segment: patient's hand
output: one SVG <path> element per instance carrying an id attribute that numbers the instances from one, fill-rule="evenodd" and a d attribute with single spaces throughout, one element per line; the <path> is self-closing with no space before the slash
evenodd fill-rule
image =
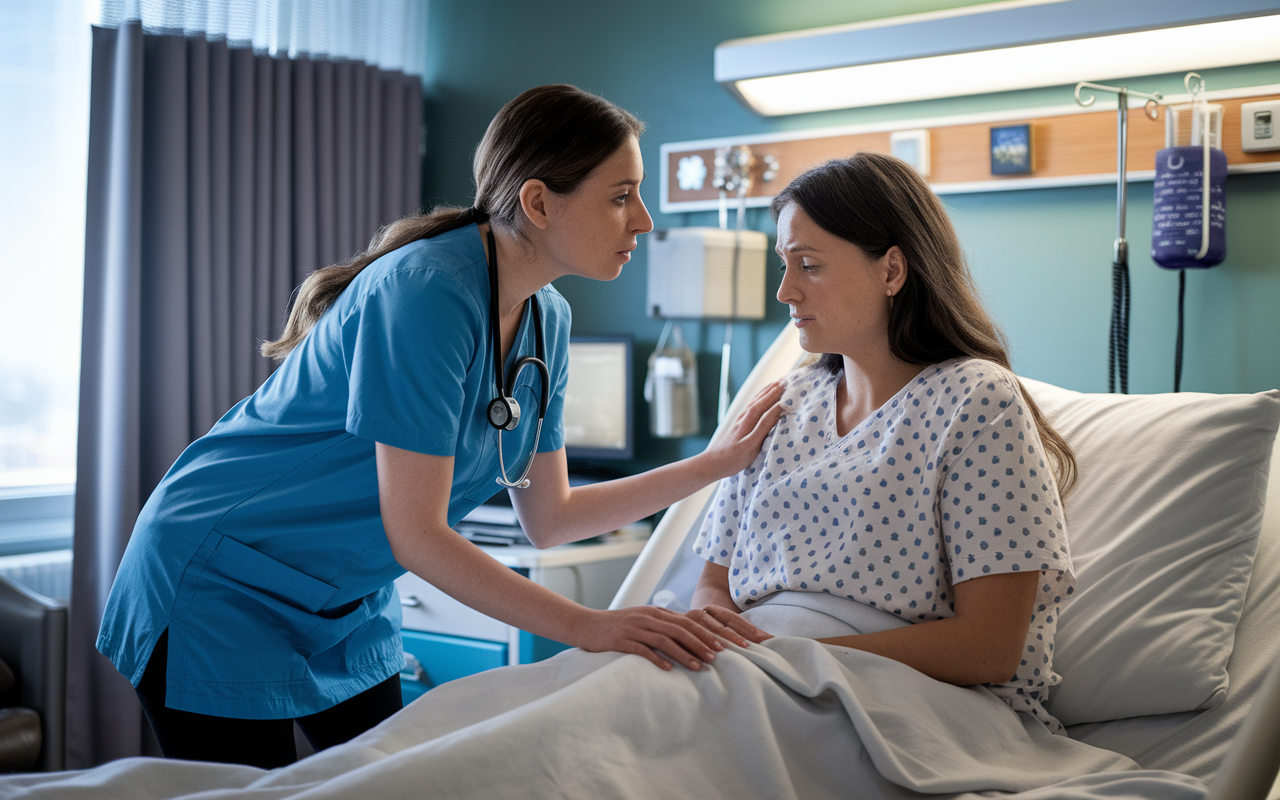
<path id="1" fill-rule="evenodd" d="M 704 565 L 690 603 L 695 609 L 685 613 L 687 617 L 715 635 L 741 647 L 747 647 L 750 641 L 760 643 L 773 636 L 758 628 L 741 616 L 729 590 L 728 578 L 729 572 L 727 567 L 708 561 Z"/>
<path id="2" fill-rule="evenodd" d="M 698 458 L 705 462 L 715 481 L 734 475 L 750 466 L 762 449 L 765 438 L 785 412 L 785 408 L 780 402 L 786 384 L 783 378 L 763 388 L 728 428 L 724 430 Z"/>
<path id="3" fill-rule="evenodd" d="M 760 643 L 772 638 L 772 635 L 758 628 L 736 611 L 717 604 L 709 604 L 701 608 L 686 612 L 685 616 L 724 639 L 741 647 L 747 647 L 749 642 Z"/>

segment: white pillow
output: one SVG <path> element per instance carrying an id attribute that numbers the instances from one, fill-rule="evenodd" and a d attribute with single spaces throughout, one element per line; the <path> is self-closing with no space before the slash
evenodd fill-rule
<path id="1" fill-rule="evenodd" d="M 1051 694 L 1047 709 L 1066 725 L 1211 708 L 1223 702 L 1228 684 L 1227 665 L 1249 580 L 1261 522 L 1271 451 L 1280 418 L 1280 391 L 1250 395 L 1176 394 L 1140 395 L 1083 394 L 1025 378 L 1024 385 L 1054 427 L 1073 446 L 1079 465 L 1079 483 L 1066 500 L 1068 536 L 1079 588 L 1060 614 L 1052 664 L 1064 680 Z"/>

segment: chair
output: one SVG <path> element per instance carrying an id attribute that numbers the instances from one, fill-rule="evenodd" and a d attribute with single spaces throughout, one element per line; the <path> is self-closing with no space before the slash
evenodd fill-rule
<path id="1" fill-rule="evenodd" d="M 0 658 L 16 675 L 16 705 L 33 710 L 40 716 L 42 745 L 35 768 L 42 771 L 55 771 L 65 769 L 65 705 L 67 626 L 67 608 L 63 602 L 47 598 L 0 577 Z M 16 722 L 12 725 L 14 735 L 30 736 L 30 723 Z M 6 748 L 0 743 L 0 753 Z"/>

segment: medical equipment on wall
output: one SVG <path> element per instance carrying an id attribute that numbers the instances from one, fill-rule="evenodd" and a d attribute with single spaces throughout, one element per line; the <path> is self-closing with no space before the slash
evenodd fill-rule
<path id="1" fill-rule="evenodd" d="M 549 401 L 550 378 L 546 360 L 541 317 L 536 295 L 531 295 L 526 302 L 526 311 L 532 311 L 535 334 L 536 356 L 518 357 L 504 381 L 502 365 L 500 331 L 499 327 L 497 250 L 492 228 L 488 235 L 489 256 L 488 261 L 489 280 L 490 334 L 493 351 L 495 380 L 498 396 L 489 403 L 486 415 L 489 422 L 497 431 L 499 461 L 501 476 L 495 479 L 498 484 L 508 488 L 527 488 L 530 484 L 528 477 L 540 439 L 540 434 Z M 533 445 L 523 472 L 517 480 L 511 481 L 507 475 L 502 444 L 502 432 L 514 430 L 520 422 L 521 412 L 518 402 L 508 391 L 508 385 L 513 389 L 521 371 L 528 366 L 534 367 L 541 377 L 537 426 Z"/>
<path id="2" fill-rule="evenodd" d="M 647 309 L 650 317 L 666 319 L 717 319 L 732 318 L 763 319 L 765 311 L 765 270 L 768 242 L 765 233 L 750 231 L 737 232 L 705 227 L 657 229 L 647 237 L 648 269 Z M 734 270 L 735 248 L 737 252 L 738 268 L 735 280 Z"/>
<path id="3" fill-rule="evenodd" d="M 1280 100 L 1271 100 L 1243 103 L 1240 108 L 1241 116 L 1241 150 L 1246 153 L 1250 153 L 1280 150 Z"/>
<path id="4" fill-rule="evenodd" d="M 716 152 L 713 184 L 719 191 L 719 228 L 686 228 L 655 231 L 649 245 L 648 309 L 651 316 L 669 318 L 721 318 L 725 319 L 717 419 L 723 422 L 730 398 L 730 364 L 735 318 L 763 319 L 765 311 L 764 291 L 767 236 L 760 232 L 744 230 L 746 198 L 753 181 L 752 172 L 759 167 L 763 182 L 775 178 L 779 164 L 771 154 L 757 159 L 747 144 L 720 147 Z M 737 197 L 736 229 L 728 231 L 729 196 Z"/>
<path id="5" fill-rule="evenodd" d="M 646 381 L 646 399 L 651 405 L 651 430 L 654 436 L 671 437 L 695 434 L 699 428 L 695 376 L 690 391 L 683 390 L 681 382 L 665 382 L 666 373 L 655 377 L 655 357 L 662 358 L 663 344 L 674 329 L 676 340 L 685 348 L 683 332 L 673 319 L 731 318 L 735 316 L 747 316 L 757 319 L 764 317 L 764 275 L 767 238 L 762 232 L 746 231 L 740 234 L 715 228 L 692 227 L 655 230 L 648 239 L 648 278 L 647 305 L 649 316 L 667 320 Z M 691 402 L 687 415 L 683 411 L 673 416 L 667 409 L 681 408 Z M 723 352 L 722 381 L 726 378 L 727 352 Z M 679 391 L 680 397 L 666 397 L 668 391 Z M 658 422 L 686 418 L 686 422 Z M 726 321 L 726 351 L 729 337 Z"/>
<path id="6" fill-rule="evenodd" d="M 1175 351 L 1174 392 L 1180 391 L 1182 363 L 1186 269 L 1213 267 L 1225 259 L 1225 183 L 1227 171 L 1227 158 L 1222 148 L 1223 107 L 1203 101 L 1204 81 L 1197 73 L 1189 73 L 1183 81 L 1193 100 L 1190 104 L 1169 107 L 1166 112 L 1165 148 L 1156 153 L 1151 257 L 1161 267 L 1179 271 L 1177 326 Z"/>
<path id="7" fill-rule="evenodd" d="M 1130 298 L 1130 279 L 1128 265 L 1128 244 L 1125 238 L 1127 199 L 1126 161 L 1128 130 L 1128 101 L 1130 96 L 1145 98 L 1144 113 L 1150 119 L 1156 119 L 1158 106 L 1163 97 L 1159 92 L 1148 94 L 1130 90 L 1126 87 L 1115 87 L 1081 81 L 1075 88 L 1075 99 L 1080 106 L 1089 107 L 1095 102 L 1095 96 L 1081 97 L 1081 90 L 1085 88 L 1116 93 L 1118 97 L 1117 128 L 1117 232 L 1113 250 L 1112 278 L 1113 294 L 1108 363 L 1108 390 L 1115 393 L 1118 382 L 1120 393 L 1128 393 L 1128 354 Z"/>
<path id="8" fill-rule="evenodd" d="M 650 429 L 653 436 L 665 438 L 683 437 L 698 433 L 700 422 L 696 360 L 695 355 L 686 343 L 681 329 L 677 323 L 667 320 L 655 351 L 649 356 L 647 377 L 644 388 L 644 396 L 650 407 Z"/>

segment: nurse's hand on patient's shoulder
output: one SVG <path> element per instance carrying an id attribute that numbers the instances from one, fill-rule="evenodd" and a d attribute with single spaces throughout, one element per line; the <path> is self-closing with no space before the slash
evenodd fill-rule
<path id="1" fill-rule="evenodd" d="M 755 626 L 738 612 L 717 604 L 708 604 L 702 608 L 688 611 L 685 616 L 722 638 L 741 647 L 747 647 L 749 642 L 760 643 L 772 638 L 772 635 Z"/>
<path id="2" fill-rule="evenodd" d="M 780 379 L 762 389 L 734 421 L 724 437 L 714 443 L 698 457 L 704 460 L 714 474 L 713 481 L 734 475 L 750 466 L 762 448 L 765 438 L 785 412 L 785 407 L 780 403 L 786 384 L 785 379 Z"/>
<path id="3" fill-rule="evenodd" d="M 725 649 L 719 637 L 705 626 L 677 612 L 653 606 L 637 606 L 609 611 L 590 611 L 570 643 L 590 652 L 619 652 L 640 655 L 664 670 L 671 670 L 673 660 L 696 672 L 715 659 L 715 653 Z"/>

